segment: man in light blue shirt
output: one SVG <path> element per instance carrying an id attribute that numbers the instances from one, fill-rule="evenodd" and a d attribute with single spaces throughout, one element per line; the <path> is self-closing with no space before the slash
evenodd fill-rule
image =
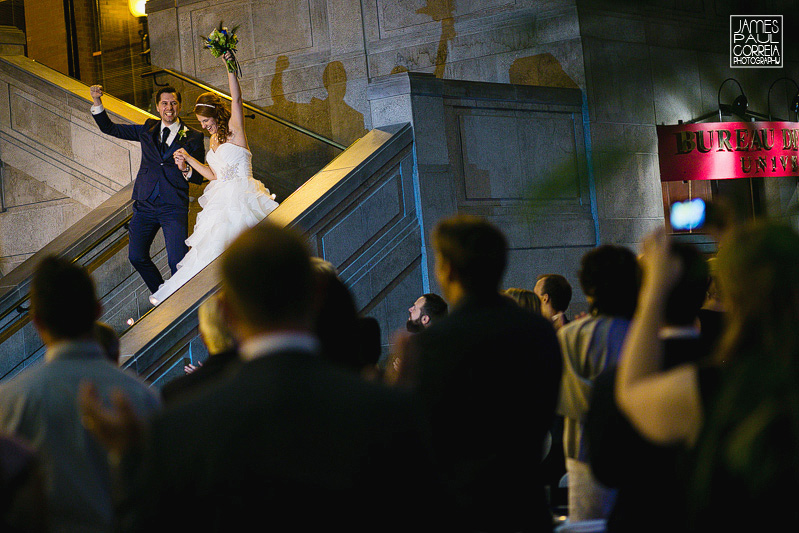
<path id="1" fill-rule="evenodd" d="M 85 270 L 62 259 L 48 257 L 41 262 L 33 278 L 31 292 L 31 313 L 33 322 L 46 346 L 45 363 L 25 371 L 0 387 L 0 432 L 20 436 L 33 446 L 42 459 L 47 481 L 48 503 L 47 509 L 50 530 L 62 532 L 89 532 L 110 531 L 113 517 L 110 490 L 110 476 L 106 452 L 82 426 L 76 403 L 79 384 L 84 378 L 94 382 L 101 396 L 107 399 L 112 388 L 123 391 L 139 414 L 144 418 L 159 408 L 160 402 L 158 395 L 138 378 L 121 370 L 108 360 L 92 337 L 93 326 L 100 313 L 100 305 L 96 298 L 93 283 Z"/>

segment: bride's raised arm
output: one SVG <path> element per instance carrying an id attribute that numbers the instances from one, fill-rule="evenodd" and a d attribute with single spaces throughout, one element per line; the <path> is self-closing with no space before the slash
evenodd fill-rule
<path id="1" fill-rule="evenodd" d="M 243 147 L 249 149 L 244 124 L 243 99 L 240 84 L 236 73 L 228 71 L 228 76 L 231 101 L 231 116 L 229 120 L 228 127 L 229 131 L 233 132 L 233 143 Z M 233 60 L 233 55 L 230 51 L 223 56 L 226 61 Z"/>

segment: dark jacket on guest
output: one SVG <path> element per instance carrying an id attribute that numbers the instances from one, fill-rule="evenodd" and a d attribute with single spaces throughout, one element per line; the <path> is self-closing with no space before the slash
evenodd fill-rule
<path id="1" fill-rule="evenodd" d="M 559 388 L 562 362 L 554 329 L 546 319 L 523 310 L 512 301 L 497 293 L 479 297 L 468 297 L 447 316 L 411 338 L 410 352 L 418 359 L 418 390 L 430 421 L 434 448 L 444 476 L 455 496 L 465 526 L 480 531 L 551 531 L 552 522 L 545 498 L 541 468 L 543 444 L 552 423 Z"/>

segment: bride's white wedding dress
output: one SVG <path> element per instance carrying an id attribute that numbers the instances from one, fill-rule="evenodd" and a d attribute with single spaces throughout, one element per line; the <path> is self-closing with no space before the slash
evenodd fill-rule
<path id="1" fill-rule="evenodd" d="M 252 174 L 252 153 L 245 148 L 228 142 L 218 146 L 216 150 L 209 150 L 206 157 L 207 163 L 213 170 L 217 178 L 209 183 L 198 201 L 202 209 L 197 218 L 193 233 L 185 242 L 191 249 L 179 263 L 176 272 L 149 299 L 156 306 L 174 292 L 221 254 L 232 241 L 244 230 L 255 225 L 279 205 L 272 194 Z"/>

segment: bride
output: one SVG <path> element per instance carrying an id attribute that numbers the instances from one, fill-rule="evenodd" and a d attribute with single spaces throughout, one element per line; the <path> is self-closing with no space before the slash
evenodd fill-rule
<path id="1" fill-rule="evenodd" d="M 229 72 L 228 77 L 232 102 L 230 111 L 225 106 L 221 98 L 213 93 L 204 93 L 198 97 L 194 110 L 201 126 L 211 134 L 210 147 L 206 157 L 208 165 L 204 165 L 181 148 L 174 153 L 175 164 L 187 175 L 190 167 L 210 181 L 199 201 L 202 210 L 198 215 L 193 233 L 185 242 L 191 249 L 178 264 L 178 270 L 149 298 L 152 304 L 157 305 L 178 289 L 223 252 L 227 245 L 245 229 L 256 224 L 277 207 L 274 197 L 252 174 L 252 155 L 249 149 L 244 126 L 243 101 L 237 75 Z M 226 53 L 224 59 L 231 59 Z"/>

